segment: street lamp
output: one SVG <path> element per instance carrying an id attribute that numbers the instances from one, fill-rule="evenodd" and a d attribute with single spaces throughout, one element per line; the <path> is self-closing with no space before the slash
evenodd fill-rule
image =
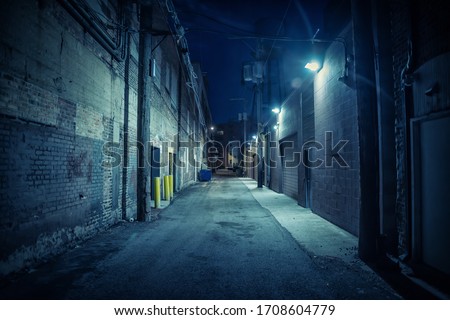
<path id="1" fill-rule="evenodd" d="M 305 68 L 310 70 L 311 71 L 315 72 L 319 70 L 320 68 L 320 64 L 316 61 L 312 61 L 308 62 L 305 66 Z"/>
<path id="2" fill-rule="evenodd" d="M 279 114 L 281 111 L 282 110 L 278 107 L 276 107 L 272 109 L 272 112 L 276 114 Z"/>

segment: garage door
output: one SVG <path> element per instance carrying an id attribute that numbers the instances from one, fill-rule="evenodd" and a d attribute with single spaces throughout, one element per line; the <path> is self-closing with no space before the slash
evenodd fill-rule
<path id="1" fill-rule="evenodd" d="M 299 157 L 298 153 L 294 153 L 295 149 L 294 148 L 297 144 L 294 138 L 290 140 L 282 142 L 282 152 L 283 158 L 282 162 L 283 168 L 283 193 L 292 198 L 298 200 L 298 163 Z"/>

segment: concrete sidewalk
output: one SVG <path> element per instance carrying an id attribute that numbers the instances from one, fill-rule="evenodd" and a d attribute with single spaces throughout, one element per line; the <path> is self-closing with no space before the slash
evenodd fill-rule
<path id="1" fill-rule="evenodd" d="M 313 258 L 319 256 L 339 259 L 349 264 L 358 265 L 365 270 L 373 272 L 365 263 L 360 260 L 357 254 L 358 244 L 358 238 L 319 216 L 313 213 L 310 209 L 306 209 L 298 205 L 295 200 L 283 194 L 279 194 L 272 190 L 265 187 L 261 188 L 257 188 L 257 182 L 250 178 L 239 178 L 248 188 L 257 202 L 263 207 L 270 211 L 283 228 L 284 227 L 307 253 Z"/>
<path id="2" fill-rule="evenodd" d="M 282 227 L 286 229 L 311 258 L 325 257 L 330 260 L 341 261 L 353 268 L 360 269 L 372 274 L 374 278 L 380 276 L 358 257 L 358 238 L 309 210 L 299 206 L 295 200 L 283 194 L 278 193 L 265 187 L 257 189 L 257 182 L 250 178 L 239 178 L 248 188 L 257 202 L 263 207 L 269 210 Z M 399 262 L 399 270 L 381 268 L 377 270 L 392 286 L 400 289 L 407 299 L 449 299 L 449 295 L 416 276 L 410 267 Z"/>

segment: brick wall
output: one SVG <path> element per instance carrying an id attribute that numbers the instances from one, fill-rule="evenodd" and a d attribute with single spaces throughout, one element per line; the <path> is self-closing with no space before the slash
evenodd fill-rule
<path id="1" fill-rule="evenodd" d="M 157 73 L 153 80 L 152 92 L 150 101 L 151 111 L 151 140 L 154 146 L 161 148 L 161 177 L 169 173 L 168 151 L 162 149 L 163 145 L 167 145 L 171 148 L 170 152 L 175 154 L 174 164 L 175 182 L 174 188 L 178 191 L 197 181 L 197 172 L 199 168 L 193 165 L 194 159 L 200 163 L 202 159 L 203 152 L 202 147 L 205 140 L 204 133 L 204 128 L 200 122 L 201 116 L 195 104 L 194 93 L 190 85 L 189 69 L 183 63 L 179 49 L 173 36 L 157 36 L 153 38 L 154 46 L 153 58 L 156 59 Z M 167 23 L 168 15 L 163 6 L 155 5 L 153 9 L 153 29 L 169 31 Z M 206 94 L 200 90 L 205 90 L 203 81 L 198 81 L 201 88 L 197 93 L 207 105 Z M 202 77 L 201 69 L 197 66 L 197 77 Z M 205 119 L 211 115 L 204 115 Z"/>
<path id="2" fill-rule="evenodd" d="M 2 36 L 0 43 L 0 146 L 2 152 L 0 171 L 1 180 L 0 219 L 0 240 L 2 244 L 0 259 L 0 273 L 5 274 L 30 265 L 49 255 L 60 252 L 72 244 L 108 227 L 123 217 L 136 217 L 136 151 L 130 150 L 127 169 L 102 167 L 102 162 L 108 159 L 103 155 L 102 148 L 107 141 L 123 142 L 125 127 L 131 141 L 136 139 L 137 77 L 136 40 L 132 37 L 129 70 L 129 97 L 125 97 L 125 62 L 117 62 L 56 2 L 23 1 L 4 2 L 0 11 L 0 24 Z M 123 143 L 117 151 L 124 160 Z M 127 123 L 125 123 L 125 104 L 128 105 Z"/>
<path id="3" fill-rule="evenodd" d="M 333 138 L 333 146 L 337 144 L 340 139 L 348 141 L 340 153 L 349 166 L 348 168 L 342 168 L 334 160 L 331 167 L 321 166 L 311 170 L 312 189 L 312 201 L 311 205 L 312 211 L 352 233 L 357 235 L 359 226 L 359 201 L 360 195 L 358 142 L 356 98 L 356 92 L 351 87 L 351 82 L 353 77 L 351 64 L 348 85 L 338 80 L 343 75 L 345 58 L 343 44 L 338 42 L 333 42 L 326 51 L 323 66 L 315 78 L 314 85 L 314 112 L 315 140 L 319 142 L 325 147 L 326 143 L 325 138 L 327 131 L 332 132 Z M 352 48 L 352 31 L 349 27 L 340 35 L 346 38 L 347 48 Z M 323 149 L 314 154 L 325 161 L 325 154 Z"/>
<path id="4" fill-rule="evenodd" d="M 407 198 L 408 194 L 407 175 L 407 160 L 406 147 L 407 143 L 406 134 L 406 124 L 407 126 L 406 114 L 403 104 L 403 94 L 401 80 L 401 73 L 407 62 L 408 42 L 410 31 L 411 19 L 408 8 L 408 1 L 391 2 L 392 18 L 393 71 L 394 79 L 394 94 L 396 114 L 395 124 L 397 175 L 396 207 L 397 217 L 397 226 L 399 234 L 399 254 L 401 255 L 407 251 L 409 234 L 408 227 Z"/>
<path id="5" fill-rule="evenodd" d="M 414 1 L 391 1 L 391 15 L 393 60 L 394 92 L 396 119 L 395 127 L 396 141 L 397 180 L 396 203 L 397 226 L 399 234 L 399 255 L 408 253 L 410 237 L 409 198 L 408 166 L 409 118 L 432 112 L 435 106 L 420 106 L 420 110 L 414 112 L 414 107 L 418 105 L 417 103 L 412 104 L 412 98 L 405 103 L 405 91 L 403 91 L 401 75 L 408 59 L 408 40 L 412 39 L 412 46 L 411 73 L 418 69 L 423 64 L 440 55 L 450 51 L 450 41 L 443 30 L 448 30 L 450 22 L 448 18 L 449 5 L 448 1 L 424 1 L 418 0 Z M 448 108 L 445 103 L 437 108 L 441 110 Z"/>

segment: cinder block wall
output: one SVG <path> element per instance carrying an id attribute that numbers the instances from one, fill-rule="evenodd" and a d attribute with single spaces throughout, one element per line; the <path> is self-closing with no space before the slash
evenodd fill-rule
<path id="1" fill-rule="evenodd" d="M 122 142 L 126 129 L 130 141 L 136 140 L 137 79 L 137 37 L 132 37 L 129 65 L 129 96 L 125 97 L 125 62 L 117 62 L 55 1 L 35 1 L 20 0 L 2 2 L 0 13 L 0 146 L 2 152 L 0 168 L 0 240 L 2 247 L 0 258 L 0 274 L 6 274 L 32 264 L 49 255 L 60 252 L 78 240 L 84 239 L 109 226 L 124 217 L 136 217 L 136 150 L 130 149 L 128 159 L 129 166 L 125 171 L 120 165 L 113 168 L 102 168 L 102 162 L 110 158 L 103 156 L 102 147 L 106 141 Z M 116 151 L 123 162 L 123 143 Z M 124 122 L 126 110 L 128 122 Z"/>
<path id="2" fill-rule="evenodd" d="M 326 167 L 324 162 L 320 167 L 312 169 L 311 176 L 312 185 L 311 190 L 312 197 L 311 210 L 316 213 L 353 234 L 358 235 L 359 224 L 360 194 L 358 142 L 358 121 L 356 105 L 356 92 L 352 87 L 353 69 L 350 63 L 350 75 L 347 85 L 338 79 L 343 75 L 345 59 L 343 43 L 333 42 L 326 51 L 323 66 L 315 78 L 314 85 L 314 122 L 315 128 L 314 135 L 316 141 L 326 146 L 325 136 L 327 131 L 332 132 L 333 138 L 331 145 L 335 146 L 340 139 L 348 141 L 340 153 L 349 166 L 347 168 L 341 167 L 333 160 L 332 166 Z M 350 55 L 352 46 L 352 31 L 350 26 L 340 35 L 346 39 L 346 44 Z M 325 160 L 325 150 L 316 152 L 316 157 Z"/>

